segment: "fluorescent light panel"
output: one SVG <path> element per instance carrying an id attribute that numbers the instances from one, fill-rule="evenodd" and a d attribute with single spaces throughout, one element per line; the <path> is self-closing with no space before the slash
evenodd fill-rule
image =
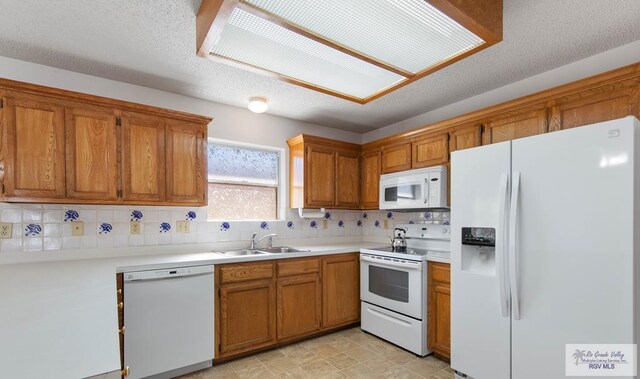
<path id="1" fill-rule="evenodd" d="M 284 1 L 262 0 L 246 0 L 244 1 L 332 41 L 392 66 L 414 74 L 482 44 L 483 40 L 472 33 L 424 0 L 306 0 Z"/>
<path id="2" fill-rule="evenodd" d="M 306 83 L 353 97 L 364 98 L 392 86 L 405 79 L 404 77 L 356 58 L 311 39 L 298 34 L 269 21 L 235 7 L 228 20 L 219 39 L 212 50 L 212 54 L 260 68 Z"/>

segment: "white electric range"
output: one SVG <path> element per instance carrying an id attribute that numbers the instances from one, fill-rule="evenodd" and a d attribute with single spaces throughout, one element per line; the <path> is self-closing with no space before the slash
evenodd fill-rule
<path id="1" fill-rule="evenodd" d="M 397 226 L 406 230 L 407 248 L 399 251 L 392 248 L 360 249 L 361 295 L 361 329 L 380 337 L 420 356 L 424 356 L 432 353 L 427 348 L 427 280 L 426 260 L 430 260 L 448 263 L 450 255 L 450 227 L 446 225 L 422 224 L 405 224 Z"/>

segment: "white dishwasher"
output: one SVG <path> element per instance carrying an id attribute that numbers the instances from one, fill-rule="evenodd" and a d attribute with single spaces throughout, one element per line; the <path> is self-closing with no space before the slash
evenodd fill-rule
<path id="1" fill-rule="evenodd" d="M 124 273 L 124 324 L 126 329 L 124 336 L 124 362 L 130 371 L 128 379 L 149 378 L 170 378 L 209 367 L 211 367 L 214 356 L 214 284 L 213 265 L 132 272 Z"/>

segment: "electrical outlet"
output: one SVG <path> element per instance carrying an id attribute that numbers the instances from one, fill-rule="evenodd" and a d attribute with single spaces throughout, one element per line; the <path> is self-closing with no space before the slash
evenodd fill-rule
<path id="1" fill-rule="evenodd" d="M 327 228 L 328 230 L 328 220 L 324 219 L 323 220 L 323 224 L 322 228 L 326 230 Z"/>
<path id="2" fill-rule="evenodd" d="M 12 224 L 10 223 L 0 223 L 0 239 L 7 239 L 12 237 Z"/>
<path id="3" fill-rule="evenodd" d="M 176 221 L 176 229 L 177 233 L 189 233 L 189 221 Z"/>
<path id="4" fill-rule="evenodd" d="M 80 221 L 72 221 L 71 224 L 72 232 L 72 236 L 83 236 L 84 234 L 84 222 Z"/>
<path id="5" fill-rule="evenodd" d="M 130 234 L 133 235 L 140 235 L 141 233 L 141 222 L 139 221 L 131 221 L 130 224 Z"/>

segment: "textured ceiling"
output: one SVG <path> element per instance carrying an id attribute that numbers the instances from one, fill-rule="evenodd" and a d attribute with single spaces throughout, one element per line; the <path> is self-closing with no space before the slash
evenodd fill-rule
<path id="1" fill-rule="evenodd" d="M 249 97 L 261 95 L 271 99 L 269 113 L 303 121 L 359 132 L 364 132 L 396 122 L 610 49 L 640 39 L 640 0 L 504 0 L 504 41 L 494 46 L 368 104 L 361 105 L 282 82 L 272 78 L 196 57 L 195 50 L 195 17 L 201 0 L 59 0 L 53 1 L 31 0 L 0 0 L 0 55 L 163 90 L 245 108 Z"/>

